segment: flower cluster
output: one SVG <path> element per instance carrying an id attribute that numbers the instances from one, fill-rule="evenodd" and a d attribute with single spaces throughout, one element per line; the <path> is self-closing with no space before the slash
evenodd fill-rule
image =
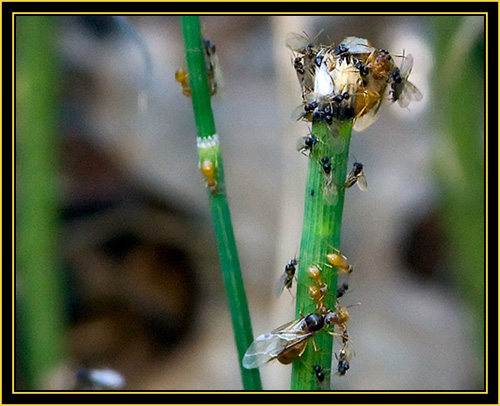
<path id="1" fill-rule="evenodd" d="M 302 90 L 302 103 L 296 111 L 296 118 L 311 122 L 316 121 L 324 122 L 330 125 L 335 121 L 353 120 L 355 130 L 361 130 L 372 124 L 383 100 L 388 99 L 393 102 L 397 102 L 405 108 L 411 100 L 422 100 L 422 94 L 408 79 L 413 63 L 412 55 L 395 56 L 383 49 L 374 48 L 367 39 L 352 36 L 346 38 L 336 47 L 332 45 L 326 46 L 316 44 L 301 34 L 289 33 L 286 43 L 293 53 L 293 64 Z M 396 58 L 401 59 L 401 64 L 396 64 Z"/>

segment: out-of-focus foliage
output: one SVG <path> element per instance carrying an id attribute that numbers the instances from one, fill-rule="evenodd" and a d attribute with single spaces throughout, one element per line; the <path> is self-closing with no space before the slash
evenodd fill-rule
<path id="1" fill-rule="evenodd" d="M 440 17 L 431 19 L 436 33 L 435 53 L 437 70 L 435 79 L 433 97 L 434 108 L 440 112 L 436 128 L 435 150 L 434 159 L 435 179 L 439 186 L 441 201 L 441 212 L 450 265 L 454 271 L 455 278 L 465 300 L 472 306 L 477 322 L 478 332 L 483 332 L 484 309 L 485 255 L 485 121 L 485 41 L 484 24 L 480 24 L 477 18 L 463 17 Z M 482 354 L 484 348 L 482 339 L 477 339 L 478 351 Z"/>
<path id="2" fill-rule="evenodd" d="M 46 374 L 63 356 L 63 326 L 60 284 L 61 280 L 60 269 L 56 254 L 58 246 L 58 210 L 57 165 L 59 155 L 57 125 L 57 92 L 58 86 L 57 67 L 54 38 L 57 30 L 57 20 L 51 17 L 27 16 L 18 16 L 16 22 L 16 221 L 16 269 L 17 301 L 16 318 L 21 339 L 18 361 L 23 367 L 26 386 L 33 389 L 41 389 Z"/>
<path id="3" fill-rule="evenodd" d="M 485 67 L 484 50 L 484 32 L 465 17 L 460 24 L 456 24 L 456 19 L 444 24 L 442 20 L 436 26 L 438 30 L 437 38 L 444 44 L 437 44 L 436 49 L 446 49 L 444 53 L 437 53 L 437 65 L 444 67 L 437 72 L 441 74 L 436 79 L 435 108 L 443 112 L 437 142 L 444 143 L 449 146 L 445 154 L 437 155 L 435 160 L 436 178 L 442 192 L 443 213 L 448 220 L 447 227 L 454 231 L 448 233 L 457 251 L 464 255 L 454 255 L 451 259 L 456 267 L 461 282 L 475 306 L 482 306 L 484 274 L 484 231 L 485 165 L 484 144 L 485 138 L 484 115 L 476 112 L 484 112 L 484 71 Z M 475 109 L 471 114 L 471 106 L 483 106 L 483 109 Z"/>

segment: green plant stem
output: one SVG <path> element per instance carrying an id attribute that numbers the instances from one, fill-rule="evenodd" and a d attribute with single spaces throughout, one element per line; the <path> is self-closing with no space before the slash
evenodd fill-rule
<path id="1" fill-rule="evenodd" d="M 16 181 L 16 308 L 16 320 L 19 333 L 18 352 L 23 373 L 23 389 L 43 389 L 47 374 L 64 355 L 63 337 L 64 327 L 60 268 L 57 260 L 58 240 L 57 230 L 58 216 L 58 191 L 56 186 L 57 174 L 55 163 L 58 159 L 56 103 L 59 78 L 57 72 L 57 58 L 53 48 L 56 25 L 53 17 L 35 16 L 17 16 L 16 21 Z"/>
<path id="2" fill-rule="evenodd" d="M 261 390 L 261 385 L 259 371 L 255 369 L 249 370 L 242 368 L 241 361 L 245 352 L 253 341 L 251 322 L 246 299 L 227 198 L 225 192 L 223 163 L 212 111 L 210 98 L 199 18 L 198 16 L 182 16 L 182 22 L 190 87 L 192 92 L 192 101 L 198 135 L 198 151 L 201 165 L 207 160 L 214 164 L 214 179 L 217 185 L 213 188 L 207 187 L 217 242 L 224 283 L 228 299 L 244 389 L 249 390 Z"/>
<path id="3" fill-rule="evenodd" d="M 307 268 L 311 265 L 319 266 L 322 272 L 322 282 L 329 286 L 323 302 L 328 309 L 335 310 L 337 287 L 337 271 L 328 266 L 326 260 L 326 254 L 333 252 L 332 248 L 339 248 L 342 217 L 344 202 L 344 190 L 343 185 L 346 178 L 349 148 L 352 125 L 351 121 L 339 124 L 331 129 L 323 123 L 313 123 L 312 132 L 319 140 L 310 156 L 306 186 L 304 216 L 297 279 L 297 290 L 296 313 L 297 318 L 316 311 L 316 303 L 309 295 L 309 286 L 315 283 L 307 274 Z M 302 357 L 292 365 L 291 390 L 313 390 L 318 389 L 318 382 L 312 369 L 314 365 L 320 365 L 325 370 L 329 370 L 332 362 L 332 353 L 333 337 L 324 331 L 320 331 L 314 338 L 317 350 L 309 343 Z M 332 199 L 325 191 L 325 176 L 322 169 L 321 160 L 322 156 L 329 156 L 331 161 L 333 181 L 337 188 L 338 196 Z"/>

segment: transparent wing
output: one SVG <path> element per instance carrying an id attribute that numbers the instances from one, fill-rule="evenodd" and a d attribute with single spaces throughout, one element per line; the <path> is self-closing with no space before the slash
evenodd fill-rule
<path id="1" fill-rule="evenodd" d="M 398 104 L 402 107 L 407 107 L 411 101 L 418 101 L 422 100 L 423 96 L 421 92 L 409 81 L 407 80 L 411 72 L 413 65 L 413 57 L 411 54 L 405 55 L 403 54 L 400 68 L 400 73 L 403 83 L 402 82 L 403 88 L 398 98 Z"/>
<path id="2" fill-rule="evenodd" d="M 284 272 L 276 282 L 275 285 L 275 293 L 277 297 L 280 297 L 289 279 L 288 275 L 285 273 Z"/>
<path id="3" fill-rule="evenodd" d="M 295 52 L 302 52 L 304 48 L 306 48 L 311 42 L 311 40 L 307 37 L 301 34 L 296 33 L 292 32 L 289 32 L 286 36 L 285 43 L 288 48 Z"/>
<path id="4" fill-rule="evenodd" d="M 345 356 L 348 361 L 351 361 L 352 357 L 355 356 L 355 351 L 353 343 L 349 340 L 350 341 L 347 341 L 344 347 Z"/>
<path id="5" fill-rule="evenodd" d="M 326 176 L 325 179 L 325 183 L 323 187 L 323 198 L 327 204 L 332 205 L 336 205 L 338 201 L 339 197 L 338 191 L 337 187 L 333 181 L 333 179 L 326 179 Z"/>
<path id="6" fill-rule="evenodd" d="M 344 39 L 341 44 L 343 44 L 348 50 L 352 55 L 367 54 L 372 52 L 376 49 L 371 46 L 370 42 L 366 39 L 353 36 L 351 36 Z"/>
<path id="7" fill-rule="evenodd" d="M 407 107 L 411 101 L 418 101 L 422 100 L 423 96 L 421 92 L 409 81 L 405 80 L 404 87 L 400 96 L 397 101 L 401 108 Z"/>
<path id="8" fill-rule="evenodd" d="M 222 71 L 220 67 L 219 59 L 217 54 L 216 54 L 212 56 L 213 60 L 212 62 L 214 67 L 214 80 L 217 87 L 217 92 L 220 96 L 224 94 L 225 81 L 224 83 L 224 76 Z"/>
<path id="9" fill-rule="evenodd" d="M 375 106 L 367 113 L 355 119 L 353 129 L 359 132 L 367 128 L 372 124 L 373 124 L 378 116 L 376 114 L 381 105 L 382 101 L 381 97 L 377 102 Z"/>
<path id="10" fill-rule="evenodd" d="M 304 318 L 300 318 L 277 328 L 269 333 L 263 334 L 257 337 L 247 350 L 243 358 L 242 363 L 243 367 L 247 369 L 257 368 L 277 358 L 282 352 L 291 347 L 298 344 L 312 335 L 312 333 L 304 331 L 302 328 Z"/>
<path id="11" fill-rule="evenodd" d="M 294 120 L 298 121 L 304 118 L 308 113 L 305 112 L 304 108 L 304 104 L 301 104 L 293 110 L 291 114 L 291 118 Z"/>
<path id="12" fill-rule="evenodd" d="M 413 65 L 413 61 L 414 61 L 412 54 L 404 55 L 404 52 L 403 54 L 401 64 L 399 70 L 400 68 L 401 76 L 404 80 L 405 79 L 410 75 Z"/>
<path id="13" fill-rule="evenodd" d="M 292 32 L 287 33 L 285 41 L 286 46 L 293 51 L 298 53 L 303 54 L 307 52 L 308 48 L 315 47 L 318 39 L 323 30 L 322 28 L 316 35 L 313 39 L 309 38 L 309 37 L 306 33 L 300 34 Z"/>
<path id="14" fill-rule="evenodd" d="M 296 149 L 300 152 L 301 152 L 307 149 L 305 142 L 308 137 L 306 136 L 304 136 L 297 140 L 296 147 Z"/>
<path id="15" fill-rule="evenodd" d="M 357 182 L 356 182 L 360 190 L 365 191 L 368 189 L 367 181 L 365 176 L 364 173 L 358 177 Z"/>
<path id="16" fill-rule="evenodd" d="M 256 338 L 247 350 L 242 361 L 243 368 L 250 369 L 257 368 L 266 363 L 278 357 L 288 343 L 278 336 L 271 333 L 266 333 Z"/>
<path id="17" fill-rule="evenodd" d="M 271 331 L 272 334 L 281 335 L 284 337 L 288 337 L 286 336 L 292 334 L 296 336 L 297 336 L 297 334 L 303 333 L 303 328 L 302 328 L 305 317 L 304 317 L 297 319 L 280 326 L 275 329 Z"/>

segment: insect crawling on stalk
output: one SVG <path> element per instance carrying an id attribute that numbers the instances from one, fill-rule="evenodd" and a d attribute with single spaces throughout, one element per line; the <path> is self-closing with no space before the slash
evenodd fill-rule
<path id="1" fill-rule="evenodd" d="M 205 60 L 205 64 L 210 96 L 213 96 L 219 91 L 223 90 L 224 82 L 215 45 L 210 40 L 204 39 L 203 41 L 203 45 Z M 192 91 L 189 82 L 189 74 L 182 68 L 178 68 L 175 73 L 175 80 L 181 84 L 182 92 L 186 97 L 191 97 Z"/>
<path id="2" fill-rule="evenodd" d="M 323 298 L 324 298 L 328 290 L 328 286 L 323 282 L 322 273 L 321 269 L 317 265 L 312 265 L 307 268 L 307 273 L 310 279 L 311 279 L 316 283 L 308 287 L 309 296 L 314 300 L 316 304 L 316 308 L 319 312 L 323 314 L 328 311 L 323 302 Z"/>
<path id="3" fill-rule="evenodd" d="M 318 142 L 318 138 L 315 136 L 311 134 L 312 135 L 305 136 L 299 139 L 297 143 L 297 150 L 306 156 L 311 154 L 313 150 L 313 149 Z"/>
<path id="4" fill-rule="evenodd" d="M 335 252 L 327 254 L 326 257 L 327 257 L 327 261 L 333 266 L 337 268 L 341 273 L 347 273 L 349 274 L 353 272 L 354 267 L 350 264 L 349 263 L 347 258 L 336 249 L 335 250 L 334 248 Z"/>
<path id="5" fill-rule="evenodd" d="M 211 194 L 215 194 L 217 191 L 217 182 L 215 176 L 216 170 L 216 166 L 211 160 L 207 159 L 200 164 L 200 170 L 205 177 L 206 183 L 207 186 L 210 191 Z"/>
<path id="6" fill-rule="evenodd" d="M 243 367 L 247 369 L 257 368 L 267 363 L 276 359 L 283 364 L 289 364 L 302 355 L 306 348 L 309 339 L 315 336 L 323 327 L 325 323 L 323 315 L 316 313 L 311 313 L 306 316 L 285 324 L 268 333 L 263 334 L 257 337 L 247 350 L 243 358 L 242 363 Z"/>
<path id="7" fill-rule="evenodd" d="M 324 368 L 321 366 L 317 364 L 315 364 L 312 368 L 312 373 L 314 373 L 316 377 L 317 385 L 319 390 L 328 390 L 330 385 L 329 379 L 325 379 L 330 375 L 330 369 L 328 368 Z"/>
<path id="8" fill-rule="evenodd" d="M 298 260 L 294 257 L 285 267 L 284 272 L 278 280 L 275 287 L 275 292 L 277 297 L 281 296 L 282 293 L 285 288 L 289 291 L 292 288 L 294 276 L 295 278 L 296 267 L 298 264 Z"/>

